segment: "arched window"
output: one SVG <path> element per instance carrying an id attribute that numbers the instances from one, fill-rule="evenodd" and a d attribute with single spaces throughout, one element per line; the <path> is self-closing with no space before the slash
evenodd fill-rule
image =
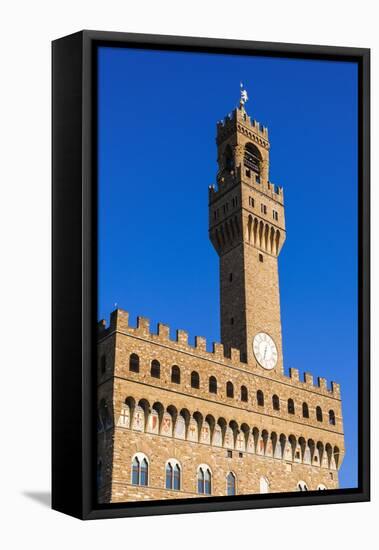
<path id="1" fill-rule="evenodd" d="M 233 398 L 234 396 L 234 387 L 232 383 L 233 382 L 228 381 L 226 385 L 226 394 L 228 398 Z"/>
<path id="2" fill-rule="evenodd" d="M 248 391 L 246 387 L 247 386 L 241 386 L 241 401 L 246 402 L 248 402 Z"/>
<path id="3" fill-rule="evenodd" d="M 280 409 L 280 403 L 279 398 L 275 393 L 272 398 L 272 402 L 273 410 L 279 411 Z"/>
<path id="4" fill-rule="evenodd" d="M 199 389 L 200 385 L 200 380 L 198 372 L 194 371 L 192 371 L 191 376 L 191 387 L 194 388 Z"/>
<path id="5" fill-rule="evenodd" d="M 331 425 L 335 425 L 336 423 L 335 414 L 333 410 L 330 410 L 329 413 L 329 424 Z"/>
<path id="6" fill-rule="evenodd" d="M 129 369 L 130 371 L 138 373 L 139 371 L 140 362 L 139 357 L 137 354 L 134 353 L 130 355 L 129 362 Z"/>
<path id="7" fill-rule="evenodd" d="M 180 368 L 176 365 L 174 365 L 171 370 L 171 382 L 173 383 L 180 384 Z"/>
<path id="8" fill-rule="evenodd" d="M 210 376 L 209 381 L 209 392 L 212 393 L 217 394 L 217 380 L 214 376 Z"/>
<path id="9" fill-rule="evenodd" d="M 320 484 L 317 486 L 317 490 L 321 491 L 322 490 L 327 490 L 327 488 L 324 484 Z"/>
<path id="10" fill-rule="evenodd" d="M 166 465 L 166 469 L 165 473 L 166 477 L 166 489 L 172 489 L 173 473 L 173 469 L 169 461 Z"/>
<path id="11" fill-rule="evenodd" d="M 301 481 L 298 482 L 297 487 L 297 491 L 308 491 L 308 488 L 305 482 L 301 480 Z"/>
<path id="12" fill-rule="evenodd" d="M 259 175 L 260 171 L 261 163 L 262 158 L 260 153 L 256 146 L 251 143 L 247 143 L 245 147 L 244 158 L 244 164 L 247 168 L 252 170 Z"/>
<path id="13" fill-rule="evenodd" d="M 142 485 L 147 486 L 148 482 L 148 463 L 146 458 L 144 458 L 141 463 L 140 468 L 140 485 Z"/>
<path id="14" fill-rule="evenodd" d="M 180 490 L 181 479 L 181 475 L 180 468 L 178 464 L 177 463 L 174 467 L 174 471 L 173 486 L 174 490 Z"/>
<path id="15" fill-rule="evenodd" d="M 202 468 L 199 468 L 197 474 L 198 493 L 201 494 L 205 493 L 204 492 L 204 472 Z"/>
<path id="16" fill-rule="evenodd" d="M 147 457 L 141 453 L 137 453 L 133 458 L 132 463 L 132 484 L 137 485 L 148 486 L 148 467 L 149 469 Z"/>
<path id="17" fill-rule="evenodd" d="M 198 466 L 197 476 L 198 494 L 206 494 L 210 495 L 212 486 L 212 474 L 210 468 L 205 464 Z"/>
<path id="18" fill-rule="evenodd" d="M 236 493 L 236 480 L 235 476 L 233 472 L 229 472 L 227 476 L 227 495 L 230 496 L 235 495 Z"/>
<path id="19" fill-rule="evenodd" d="M 135 456 L 132 463 L 132 484 L 135 485 L 139 485 L 140 475 L 140 464 L 139 459 Z"/>
<path id="20" fill-rule="evenodd" d="M 295 414 L 295 407 L 293 399 L 289 398 L 291 399 L 288 399 L 288 413 L 291 414 Z"/>
<path id="21" fill-rule="evenodd" d="M 159 361 L 155 360 L 154 359 L 151 363 L 151 376 L 155 378 L 160 378 L 160 365 Z"/>
<path id="22" fill-rule="evenodd" d="M 211 493 L 211 473 L 209 469 L 210 468 L 207 468 L 204 473 L 204 493 L 210 495 Z"/>
<path id="23" fill-rule="evenodd" d="M 165 485 L 166 489 L 176 490 L 180 490 L 181 484 L 181 469 L 179 463 L 174 459 L 170 459 L 166 464 L 166 471 L 165 469 L 166 480 Z"/>
<path id="24" fill-rule="evenodd" d="M 302 414 L 304 418 L 309 418 L 309 411 L 308 404 L 305 402 L 303 402 L 302 407 Z"/>
<path id="25" fill-rule="evenodd" d="M 270 491 L 269 482 L 267 478 L 263 476 L 260 479 L 260 493 L 262 494 L 269 493 Z"/>
<path id="26" fill-rule="evenodd" d="M 316 409 L 316 417 L 317 421 L 321 422 L 323 421 L 323 417 L 322 410 L 320 406 L 317 406 Z"/>
<path id="27" fill-rule="evenodd" d="M 260 390 L 258 390 L 257 393 L 257 402 L 258 406 L 264 406 L 264 396 L 262 391 Z"/>

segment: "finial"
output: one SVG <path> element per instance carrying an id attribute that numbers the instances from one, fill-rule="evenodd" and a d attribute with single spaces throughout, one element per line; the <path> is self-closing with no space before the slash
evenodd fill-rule
<path id="1" fill-rule="evenodd" d="M 242 82 L 240 82 L 240 95 L 241 93 L 240 102 L 240 108 L 243 107 L 248 100 L 248 96 L 246 88 L 245 90 Z"/>

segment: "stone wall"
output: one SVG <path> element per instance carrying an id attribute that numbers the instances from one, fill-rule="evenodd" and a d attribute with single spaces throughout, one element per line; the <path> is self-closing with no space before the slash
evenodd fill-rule
<path id="1" fill-rule="evenodd" d="M 130 327 L 127 313 L 119 310 L 113 314 L 113 326 L 101 328 L 102 338 L 99 344 L 98 374 L 99 380 L 98 394 L 99 402 L 106 401 L 113 423 L 99 435 L 99 457 L 104 463 L 99 498 L 104 502 L 156 498 L 175 498 L 196 496 L 196 473 L 199 463 L 208 464 L 213 474 L 212 495 L 226 495 L 226 473 L 234 471 L 237 482 L 237 495 L 259 492 L 260 477 L 267 477 L 271 492 L 296 490 L 298 481 L 304 481 L 310 489 L 316 489 L 320 483 L 330 488 L 338 487 L 338 471 L 344 455 L 343 429 L 339 385 L 333 384 L 329 390 L 325 380 L 320 379 L 315 387 L 309 374 L 304 382 L 299 381 L 299 372 L 292 369 L 290 378 L 279 372 L 267 373 L 255 364 L 240 362 L 235 353 L 229 358 L 224 356 L 220 347 L 216 345 L 213 352 L 207 352 L 204 339 L 197 339 L 197 347 L 189 346 L 186 332 L 180 330 L 175 341 L 170 340 L 168 326 L 160 330 L 160 335 L 151 333 L 147 320 L 140 319 L 138 327 Z M 149 460 L 149 487 L 136 487 L 131 484 L 131 459 L 136 452 L 143 452 Z M 182 466 L 182 491 L 169 491 L 164 488 L 164 475 L 166 460 L 176 458 Z M 181 414 L 184 419 L 185 440 L 175 436 L 175 426 Z M 130 354 L 137 354 L 139 358 L 139 372 L 130 372 Z M 133 427 L 133 414 L 142 410 L 142 431 Z M 180 384 L 171 381 L 171 370 L 173 365 L 180 367 Z M 151 377 L 151 364 L 156 359 L 160 365 L 160 378 Z M 217 395 L 209 392 L 209 376 L 214 376 L 217 381 Z M 195 370 L 199 375 L 199 388 L 191 387 L 191 374 Z M 226 382 L 233 382 L 234 397 L 226 397 Z M 189 429 L 196 422 L 197 441 L 190 440 Z M 157 415 L 157 426 L 154 433 L 149 419 L 152 412 Z M 209 429 L 210 434 L 208 443 L 202 442 L 202 427 Z M 171 435 L 164 435 L 163 424 L 165 419 L 170 422 Z M 279 396 L 280 410 L 274 410 L 272 399 L 274 394 Z M 241 400 L 240 388 L 243 384 L 248 391 L 247 401 Z M 288 401 L 291 397 L 295 403 L 295 414 L 288 413 Z M 328 415 L 329 409 L 335 412 L 336 425 L 329 424 Z M 324 414 L 322 422 L 317 420 L 315 410 L 318 405 Z M 303 418 L 302 405 L 306 401 L 310 418 Z M 258 405 L 257 390 L 263 391 L 264 405 Z M 221 441 L 216 441 L 216 426 L 221 434 Z M 124 423 L 126 402 L 128 409 L 128 421 Z M 104 355 L 108 366 L 104 372 Z M 106 449 L 108 453 L 106 459 L 102 455 Z M 106 433 L 111 433 L 110 438 L 104 439 Z"/>

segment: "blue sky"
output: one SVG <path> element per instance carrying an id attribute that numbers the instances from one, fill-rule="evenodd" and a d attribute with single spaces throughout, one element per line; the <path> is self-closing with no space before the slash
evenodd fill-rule
<path id="1" fill-rule="evenodd" d="M 239 97 L 239 82 L 243 81 L 250 98 L 247 107 L 248 114 L 268 127 L 270 142 L 270 181 L 284 187 L 287 238 L 279 259 L 279 270 L 285 371 L 292 367 L 339 382 L 342 388 L 346 454 L 340 473 L 340 487 L 357 486 L 357 118 L 357 65 L 349 62 L 319 61 L 121 49 L 99 48 L 99 318 L 108 319 L 116 304 L 130 312 L 133 322 L 138 314 L 149 317 L 153 326 L 158 320 L 171 326 L 173 336 L 176 328 L 188 330 L 191 342 L 196 334 L 206 336 L 209 343 L 219 340 L 219 300 L 218 257 L 208 239 L 208 186 L 214 182 L 217 169 L 215 136 L 216 123 L 236 107 Z"/>

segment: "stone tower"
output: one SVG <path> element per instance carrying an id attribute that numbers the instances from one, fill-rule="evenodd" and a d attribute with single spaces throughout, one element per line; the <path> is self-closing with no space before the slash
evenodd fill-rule
<path id="1" fill-rule="evenodd" d="M 340 386 L 333 381 L 329 390 L 326 379 L 318 377 L 316 385 L 310 372 L 301 380 L 297 369 L 291 368 L 287 377 L 283 371 L 278 272 L 278 256 L 285 239 L 283 192 L 269 182 L 269 145 L 267 129 L 250 119 L 245 110 L 246 93 L 235 111 L 217 126 L 218 164 L 217 188 L 210 188 L 210 238 L 220 258 L 221 304 L 221 332 L 223 344 L 213 343 L 211 351 L 204 337 L 196 336 L 192 345 L 185 330 L 177 330 L 174 339 L 169 326 L 160 323 L 152 330 L 148 318 L 140 317 L 130 324 L 128 312 L 118 309 L 112 313 L 109 325 L 103 320 L 99 322 L 98 343 L 98 426 L 97 481 L 99 502 L 108 503 L 248 494 L 334 489 L 338 489 L 338 472 L 345 453 Z"/>
<path id="2" fill-rule="evenodd" d="M 286 237 L 285 228 L 283 190 L 269 181 L 269 141 L 267 128 L 249 117 L 245 109 L 245 101 L 242 96 L 239 106 L 217 126 L 217 138 L 218 162 L 217 187 L 211 186 L 209 192 L 209 227 L 210 239 L 220 258 L 221 340 L 228 354 L 233 347 L 241 351 L 241 360 L 260 365 L 265 368 L 283 372 L 282 344 L 278 268 L 278 257 Z"/>

